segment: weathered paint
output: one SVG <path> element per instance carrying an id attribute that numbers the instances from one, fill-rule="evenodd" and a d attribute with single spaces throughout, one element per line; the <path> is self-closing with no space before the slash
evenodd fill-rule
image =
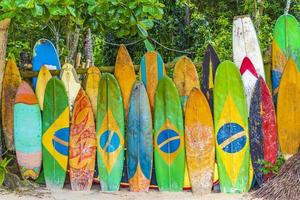
<path id="1" fill-rule="evenodd" d="M 250 110 L 250 103 L 253 91 L 256 83 L 258 79 L 258 75 L 251 61 L 248 57 L 245 57 L 240 68 L 240 72 L 242 77 L 244 87 L 247 99 L 247 100 L 248 114 Z"/>
<path id="2" fill-rule="evenodd" d="M 63 189 L 64 184 L 68 162 L 69 146 L 69 110 L 67 94 L 64 85 L 62 81 L 55 77 L 49 80 L 46 87 L 43 107 L 44 107 L 43 113 L 42 124 L 43 133 L 42 136 L 42 149 L 43 169 L 47 188 Z"/>
<path id="3" fill-rule="evenodd" d="M 43 108 L 44 98 L 46 86 L 48 82 L 52 77 L 51 73 L 49 71 L 46 66 L 43 66 L 40 70 L 38 75 L 36 84 L 36 88 L 35 92 L 39 103 L 40 108 L 43 112 Z"/>
<path id="4" fill-rule="evenodd" d="M 189 175 L 192 187 L 192 191 L 196 193 L 206 194 L 211 192 L 213 182 L 213 178 L 215 162 L 215 145 L 214 136 L 213 121 L 210 108 L 208 103 L 203 93 L 197 88 L 193 88 L 189 96 L 186 104 L 185 117 L 185 137 L 186 157 Z"/>
<path id="5" fill-rule="evenodd" d="M 39 71 L 42 66 L 44 65 L 50 70 L 54 70 L 61 69 L 61 67 L 57 51 L 56 50 L 56 49 L 50 40 L 45 39 L 41 39 L 36 42 L 36 43 L 33 50 L 32 66 L 32 70 L 35 71 Z M 33 79 L 33 86 L 35 89 L 37 79 L 35 76 Z"/>
<path id="6" fill-rule="evenodd" d="M 150 184 L 151 174 L 152 170 L 153 156 L 153 140 L 152 119 L 150 105 L 146 91 L 144 86 L 142 82 L 137 81 L 133 87 L 130 99 L 130 105 L 128 114 L 127 129 L 126 133 L 127 139 L 127 159 L 128 177 L 130 190 L 137 192 L 148 191 Z"/>
<path id="7" fill-rule="evenodd" d="M 96 127 L 97 149 L 97 161 L 101 186 L 101 191 L 115 191 L 119 190 L 120 181 L 121 181 L 124 159 L 124 113 L 121 92 L 117 81 L 113 75 L 104 72 L 100 81 L 99 91 L 98 98 Z"/>
<path id="8" fill-rule="evenodd" d="M 13 116 L 14 110 L 13 112 L 15 97 L 16 93 L 20 83 L 21 83 L 21 78 L 20 73 L 14 60 L 9 59 L 6 66 L 4 73 L 3 81 L 2 86 L 2 123 L 5 141 L 6 148 L 11 151 L 15 149 L 14 144 L 14 123 Z"/>
<path id="9" fill-rule="evenodd" d="M 63 65 L 60 76 L 62 81 L 63 82 L 66 89 L 67 94 L 68 98 L 69 108 L 70 106 L 70 111 L 72 114 L 75 99 L 79 90 L 80 90 L 81 86 L 79 80 L 77 76 L 76 69 L 75 71 L 74 67 L 70 64 L 67 63 Z"/>
<path id="10" fill-rule="evenodd" d="M 235 64 L 229 61 L 224 61 L 219 66 L 216 72 L 214 92 L 214 122 L 216 145 L 216 152 L 219 175 L 221 191 L 227 193 L 236 193 L 247 192 L 249 188 L 248 184 L 250 160 L 249 146 L 248 125 L 247 104 L 241 76 Z"/>
<path id="11" fill-rule="evenodd" d="M 215 51 L 213 47 L 209 44 L 207 47 L 204 57 L 202 67 L 201 87 L 201 89 L 203 93 L 206 97 L 210 106 L 211 111 L 213 116 L 213 92 L 215 73 L 217 68 L 220 63 L 219 57 L 218 56 Z"/>
<path id="12" fill-rule="evenodd" d="M 184 137 L 184 132 L 182 112 L 179 96 L 175 85 L 169 77 L 165 76 L 159 81 L 155 96 L 154 123 L 154 156 L 156 177 L 158 185 L 159 191 L 181 191 L 183 186 L 184 176 L 185 160 Z"/>
<path id="13" fill-rule="evenodd" d="M 87 77 L 86 81 L 85 88 L 86 93 L 90 100 L 95 118 L 96 118 L 97 108 L 97 102 L 99 86 L 100 81 L 101 77 L 101 73 L 98 67 L 89 67 L 87 71 Z"/>
<path id="14" fill-rule="evenodd" d="M 125 117 L 125 121 L 127 118 L 129 106 L 129 103 L 131 91 L 136 80 L 136 77 L 134 67 L 130 56 L 125 46 L 121 45 L 118 51 L 118 52 L 115 65 L 115 69 L 114 74 L 117 80 L 121 90 L 123 102 Z"/>
<path id="15" fill-rule="evenodd" d="M 194 87 L 199 88 L 200 88 L 199 80 L 195 65 L 193 63 L 188 57 L 184 56 L 179 59 L 175 65 L 173 77 L 173 79 L 179 94 L 183 112 L 184 115 L 185 106 L 186 102 L 191 91 Z M 187 165 L 185 165 L 185 169 L 184 188 L 186 188 L 191 187 L 191 186 L 188 174 Z"/>
<path id="16" fill-rule="evenodd" d="M 278 135 L 278 139 L 280 147 L 281 152 L 286 159 L 297 153 L 299 149 L 300 145 L 300 120 L 299 122 L 300 106 L 299 102 L 300 96 L 300 74 L 297 68 L 296 64 L 292 58 L 290 58 L 287 63 L 280 82 L 278 94 L 277 115 Z"/>
<path id="17" fill-rule="evenodd" d="M 21 175 L 25 179 L 29 178 L 34 179 L 38 177 L 40 172 L 42 159 L 41 144 L 42 126 L 40 109 L 38 103 L 37 99 L 34 93 L 29 84 L 23 81 L 19 86 L 16 95 L 14 107 L 14 134 L 16 153 L 17 160 Z M 30 123 L 30 128 L 27 127 Z"/>
<path id="18" fill-rule="evenodd" d="M 300 44 L 299 23 L 294 16 L 288 14 L 284 14 L 279 17 L 276 22 L 273 33 L 272 52 L 272 81 L 273 95 L 275 107 L 277 106 L 277 96 L 282 74 L 289 58 L 292 57 L 294 62 L 298 64 L 298 70 L 300 70 L 300 63 L 299 54 Z M 299 61 L 297 63 L 297 58 Z"/>
<path id="19" fill-rule="evenodd" d="M 146 88 L 148 95 L 152 113 L 154 109 L 154 103 L 155 93 L 158 82 L 163 76 L 165 73 L 165 69 L 164 64 L 162 58 L 159 53 L 153 51 L 149 51 L 151 52 L 148 52 L 142 57 L 140 67 L 140 79 L 144 84 Z"/>
<path id="20" fill-rule="evenodd" d="M 264 66 L 262 57 L 259 44 L 254 26 L 250 17 L 248 16 L 236 16 L 233 21 L 233 36 L 232 40 L 233 44 L 233 58 L 236 65 L 236 66 L 240 67 L 245 56 L 246 57 L 247 56 L 252 62 L 258 74 L 264 78 L 265 80 L 265 77 Z"/>
<path id="21" fill-rule="evenodd" d="M 261 187 L 268 176 L 264 176 L 262 172 L 263 165 L 259 164 L 259 160 L 264 160 L 269 162 L 275 164 L 277 159 L 278 145 L 276 115 L 273 103 L 272 96 L 265 82 L 260 76 L 255 85 L 252 96 L 251 100 L 249 118 L 249 132 L 251 157 L 255 173 L 255 179 Z"/>

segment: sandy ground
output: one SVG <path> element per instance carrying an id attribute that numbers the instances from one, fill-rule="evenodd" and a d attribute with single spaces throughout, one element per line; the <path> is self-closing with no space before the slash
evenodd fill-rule
<path id="1" fill-rule="evenodd" d="M 26 190 L 19 192 L 10 192 L 0 189 L 0 200 L 63 200 L 122 200 L 139 200 L 137 199 L 146 200 L 157 200 L 155 199 L 164 200 L 195 200 L 244 200 L 250 199 L 241 194 L 232 194 L 214 193 L 207 195 L 201 196 L 197 195 L 193 195 L 191 191 L 177 192 L 160 192 L 156 190 L 151 190 L 146 193 L 138 193 L 130 192 L 126 189 L 122 188 L 120 192 L 100 192 L 99 187 L 93 186 L 92 190 L 88 192 L 75 192 L 70 190 L 69 185 L 62 190 L 50 191 L 45 188 L 40 188 L 33 190 Z"/>

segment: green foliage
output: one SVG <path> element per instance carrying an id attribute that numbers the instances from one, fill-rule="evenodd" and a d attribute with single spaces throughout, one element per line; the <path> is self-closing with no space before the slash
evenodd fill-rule
<path id="1" fill-rule="evenodd" d="M 3 183 L 6 175 L 8 173 L 7 166 L 10 162 L 12 159 L 13 158 L 4 158 L 0 163 L 0 187 Z"/>
<path id="2" fill-rule="evenodd" d="M 259 160 L 258 163 L 259 164 L 261 164 L 263 166 L 261 170 L 263 174 L 267 174 L 270 173 L 274 174 L 278 174 L 278 173 L 282 166 L 285 162 L 285 161 L 282 155 L 280 155 L 277 159 L 274 165 L 273 163 L 263 160 Z"/>

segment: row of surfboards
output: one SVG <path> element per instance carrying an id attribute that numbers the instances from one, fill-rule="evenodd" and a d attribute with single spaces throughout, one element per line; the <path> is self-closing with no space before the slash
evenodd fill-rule
<path id="1" fill-rule="evenodd" d="M 141 60 L 140 71 L 140 81 L 136 81 L 135 71 L 129 55 L 125 47 L 121 45 L 117 57 L 114 76 L 110 74 L 101 74 L 98 68 L 92 67 L 88 69 L 84 92 L 74 69 L 69 63 L 62 66 L 61 80 L 52 77 L 47 68 L 60 69 L 59 60 L 54 47 L 49 40 L 40 40 L 34 48 L 33 69 L 39 72 L 39 76 L 34 82 L 36 86 L 35 94 L 27 82 L 22 82 L 16 65 L 10 60 L 7 65 L 4 77 L 2 99 L 2 114 L 3 128 L 8 149 L 12 150 L 14 142 L 21 175 L 35 179 L 39 174 L 42 160 L 47 187 L 63 188 L 68 162 L 69 164 L 71 185 L 73 190 L 84 190 L 90 188 L 94 171 L 96 151 L 101 186 L 102 190 L 118 190 L 123 170 L 124 144 L 128 147 L 126 153 L 129 184 L 132 191 L 145 191 L 149 187 L 153 162 L 159 189 L 169 191 L 180 191 L 182 187 L 190 182 L 193 192 L 210 193 L 215 163 L 215 151 L 217 160 L 218 172 L 222 192 L 244 192 L 249 190 L 253 177 L 253 168 L 255 173 L 255 179 L 260 186 L 271 175 L 263 175 L 258 160 L 264 159 L 272 163 L 276 161 L 278 149 L 277 141 L 279 140 L 280 150 L 287 157 L 298 151 L 299 145 L 299 133 L 295 133 L 297 108 L 295 91 L 299 91 L 299 73 L 293 57 L 289 59 L 279 88 L 277 110 L 277 122 L 272 97 L 264 80 L 263 65 L 257 65 L 260 52 L 254 28 L 249 16 L 235 17 L 233 33 L 233 49 L 235 63 L 242 57 L 241 65 L 237 65 L 229 61 L 220 62 L 213 48 L 209 45 L 205 54 L 202 67 L 201 88 L 196 68 L 188 57 L 180 58 L 174 68 L 173 83 L 171 79 L 165 76 L 165 68 L 161 56 L 156 52 L 147 52 Z M 289 20 L 291 15 L 284 15 L 278 19 L 275 28 L 283 28 L 278 25 Z M 278 34 L 274 36 L 273 47 L 276 40 Z M 53 59 L 44 61 L 45 57 Z"/>

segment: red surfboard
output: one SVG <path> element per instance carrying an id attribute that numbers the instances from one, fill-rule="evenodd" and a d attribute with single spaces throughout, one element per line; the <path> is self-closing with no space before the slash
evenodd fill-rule
<path id="1" fill-rule="evenodd" d="M 277 130 L 276 115 L 274 106 L 272 96 L 263 78 L 259 77 L 258 81 L 256 82 L 251 101 L 249 117 L 250 133 L 250 145 L 251 157 L 255 174 L 255 178 L 260 186 L 269 178 L 271 174 L 265 175 L 261 172 L 263 166 L 257 162 L 260 160 L 264 160 L 274 164 L 277 159 L 278 145 Z"/>

